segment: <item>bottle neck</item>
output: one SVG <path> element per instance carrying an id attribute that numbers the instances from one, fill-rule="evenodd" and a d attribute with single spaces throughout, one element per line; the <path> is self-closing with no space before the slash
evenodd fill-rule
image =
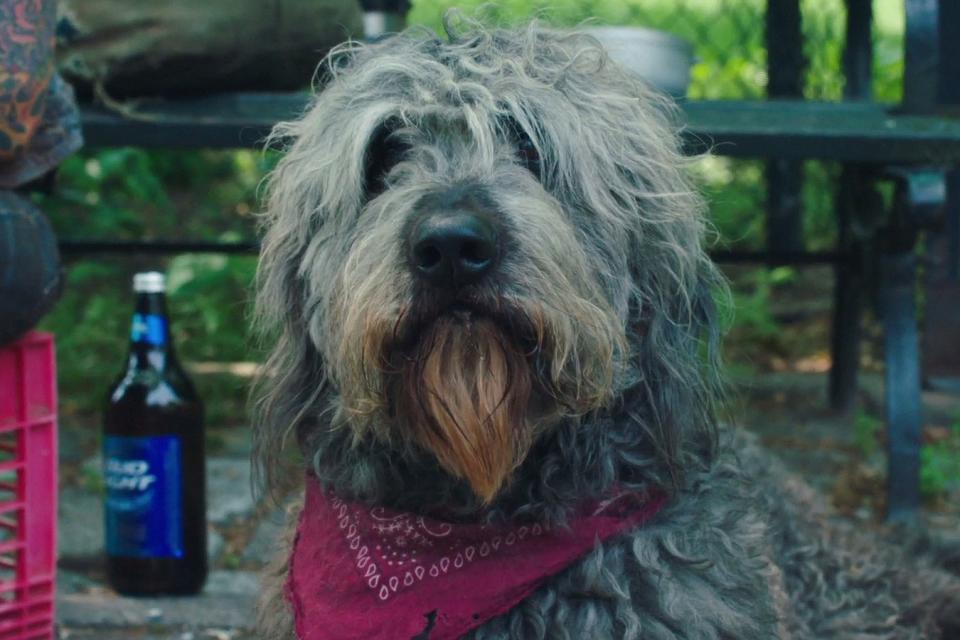
<path id="1" fill-rule="evenodd" d="M 145 368 L 164 369 L 174 357 L 170 336 L 165 294 L 161 292 L 137 292 L 135 307 L 131 325 L 129 366 L 141 369 Z"/>

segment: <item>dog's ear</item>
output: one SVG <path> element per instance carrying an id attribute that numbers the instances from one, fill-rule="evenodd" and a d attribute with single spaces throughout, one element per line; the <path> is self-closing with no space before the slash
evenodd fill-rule
<path id="1" fill-rule="evenodd" d="M 639 330 L 630 336 L 637 387 L 631 394 L 644 404 L 633 408 L 639 425 L 646 431 L 677 483 L 683 470 L 692 468 L 696 460 L 712 459 L 717 443 L 716 414 L 722 395 L 720 351 L 721 309 L 728 297 L 725 281 L 708 256 L 704 246 L 708 230 L 704 203 L 688 175 L 689 160 L 682 155 L 669 104 L 651 96 L 646 103 L 647 118 L 637 133 L 647 140 L 635 142 L 633 188 L 638 231 L 631 239 L 629 272 L 634 283 L 629 322 Z M 651 145 L 649 138 L 660 141 Z"/>
<path id="2" fill-rule="evenodd" d="M 256 280 L 256 323 L 264 343 L 270 344 L 270 354 L 254 385 L 253 464 L 255 489 L 280 496 L 294 476 L 283 462 L 289 459 L 286 445 L 305 418 L 313 413 L 325 387 L 325 378 L 320 354 L 311 346 L 304 306 L 308 294 L 300 272 L 309 237 L 302 230 L 304 212 L 292 193 L 297 187 L 291 175 L 279 167 L 271 177 L 260 259 Z"/>
<path id="3" fill-rule="evenodd" d="M 255 392 L 254 460 L 257 482 L 261 488 L 273 488 L 280 479 L 280 463 L 291 433 L 299 434 L 320 418 L 327 404 L 328 379 L 317 344 L 321 341 L 319 316 L 330 294 L 331 278 L 323 275 L 337 273 L 356 213 L 364 200 L 364 172 L 370 140 L 382 122 L 382 115 L 344 107 L 345 103 L 357 98 L 337 78 L 348 71 L 353 52 L 348 46 L 331 54 L 325 64 L 327 84 L 299 119 L 278 124 L 267 139 L 267 146 L 283 148 L 283 156 L 266 180 L 266 209 L 261 218 L 263 237 L 256 282 L 256 323 L 265 342 L 271 344 L 271 353 Z"/>
<path id="4" fill-rule="evenodd" d="M 693 468 L 700 461 L 712 459 L 717 445 L 716 414 L 723 392 L 720 356 L 721 325 L 718 299 L 725 298 L 725 286 L 712 266 L 707 266 L 696 278 L 691 290 L 678 294 L 674 299 L 648 304 L 634 313 L 630 339 L 632 356 L 630 365 L 635 382 L 624 396 L 630 400 L 624 414 L 645 433 L 670 472 L 675 483 L 679 483 L 683 470 Z"/>
<path id="5" fill-rule="evenodd" d="M 628 415 L 646 432 L 663 460 L 677 473 L 691 466 L 682 460 L 688 452 L 701 458 L 712 456 L 716 441 L 715 414 L 720 397 L 719 322 L 717 302 L 726 299 L 726 285 L 703 247 L 707 232 L 705 205 L 692 182 L 688 168 L 691 162 L 682 152 L 675 104 L 614 64 L 588 40 L 580 40 L 560 86 L 579 113 L 569 126 L 578 129 L 578 136 L 554 136 L 558 144 L 575 145 L 560 156 L 576 158 L 576 163 L 560 164 L 561 176 L 577 188 L 592 211 L 593 232 L 603 240 L 595 243 L 610 274 L 629 273 L 629 283 L 620 276 L 608 277 L 605 289 L 616 292 L 613 303 L 626 318 L 631 348 L 623 402 L 629 400 Z"/>
<path id="6" fill-rule="evenodd" d="M 253 388 L 254 410 L 253 450 L 254 480 L 257 489 L 280 493 L 286 480 L 285 465 L 287 446 L 306 421 L 319 416 L 327 383 L 321 356 L 311 343 L 308 307 L 312 303 L 304 269 L 311 251 L 317 253 L 318 236 L 327 221 L 329 182 L 342 176 L 317 166 L 323 157 L 332 157 L 332 150 L 322 149 L 325 137 L 318 133 L 314 122 L 324 111 L 321 95 L 301 120 L 277 124 L 267 144 L 285 147 L 284 155 L 266 181 L 266 210 L 261 216 L 262 244 L 255 285 L 256 291 L 255 323 L 265 344 L 270 344 L 270 354 Z"/>
<path id="7" fill-rule="evenodd" d="M 629 271 L 634 284 L 629 315 L 632 367 L 637 386 L 627 395 L 639 400 L 630 412 L 640 427 L 646 432 L 677 483 L 682 471 L 702 460 L 713 458 L 717 444 L 716 413 L 723 394 L 720 357 L 721 311 L 728 297 L 725 281 L 705 251 L 706 224 L 703 204 L 686 172 L 687 161 L 679 154 L 677 137 L 672 129 L 649 123 L 648 135 L 660 136 L 666 156 L 656 159 L 655 171 L 648 165 L 639 165 L 634 176 L 638 233 L 631 238 Z"/>

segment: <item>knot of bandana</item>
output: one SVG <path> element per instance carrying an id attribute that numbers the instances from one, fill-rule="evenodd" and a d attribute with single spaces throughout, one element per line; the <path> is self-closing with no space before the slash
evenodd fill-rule
<path id="1" fill-rule="evenodd" d="M 666 496 L 659 491 L 642 494 L 623 493 L 604 501 L 587 505 L 562 529 L 532 523 L 505 527 L 444 522 L 409 513 L 349 503 L 324 493 L 316 479 L 308 475 L 304 502 L 290 563 L 286 594 L 295 615 L 297 636 L 302 640 L 391 639 L 445 640 L 457 638 L 517 605 L 550 577 L 562 571 L 601 542 L 644 523 L 662 508 Z"/>

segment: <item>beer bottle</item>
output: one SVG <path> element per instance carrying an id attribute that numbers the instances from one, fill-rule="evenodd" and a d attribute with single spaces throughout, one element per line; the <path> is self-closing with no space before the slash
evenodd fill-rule
<path id="1" fill-rule="evenodd" d="M 164 275 L 157 272 L 137 273 L 134 278 L 135 304 L 126 369 L 110 389 L 105 413 L 103 458 L 106 489 L 106 559 L 109 583 L 119 592 L 132 595 L 197 593 L 203 585 L 207 574 L 203 407 L 189 378 L 176 359 L 171 341 L 166 307 Z"/>

